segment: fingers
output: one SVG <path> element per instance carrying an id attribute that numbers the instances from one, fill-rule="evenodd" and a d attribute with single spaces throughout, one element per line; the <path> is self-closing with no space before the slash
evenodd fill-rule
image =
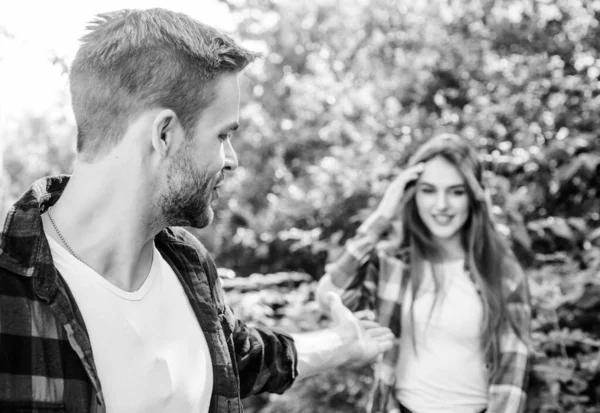
<path id="1" fill-rule="evenodd" d="M 361 335 L 367 346 L 381 346 L 384 350 L 390 348 L 396 339 L 393 332 L 387 327 L 383 327 L 376 322 L 370 321 L 359 320 L 358 324 L 362 330 L 362 334 Z"/>
<path id="2" fill-rule="evenodd" d="M 424 162 L 419 162 L 412 167 L 410 168 L 414 168 L 418 173 L 420 173 L 424 170 L 425 164 Z"/>
<path id="3" fill-rule="evenodd" d="M 393 340 L 384 340 L 386 341 L 381 341 L 379 344 L 379 353 L 383 353 L 389 350 L 393 347 Z"/>
<path id="4" fill-rule="evenodd" d="M 371 328 L 367 330 L 366 328 L 364 333 L 371 337 L 383 337 L 388 336 L 394 338 L 393 334 L 389 328 L 378 326 L 380 327 Z"/>
<path id="5" fill-rule="evenodd" d="M 375 321 L 369 320 L 364 320 L 358 319 L 358 322 L 359 326 L 360 326 L 366 330 L 368 329 L 372 329 L 376 328 L 381 327 L 381 325 Z"/>
<path id="6" fill-rule="evenodd" d="M 329 305 L 331 317 L 334 322 L 338 324 L 344 321 L 353 320 L 355 318 L 351 311 L 343 304 L 340 295 L 334 292 L 330 291 L 326 293 L 325 298 L 326 301 Z"/>
<path id="7" fill-rule="evenodd" d="M 387 332 L 383 334 L 384 335 L 369 338 L 364 341 L 365 349 L 365 355 L 369 358 L 373 358 L 380 354 L 389 350 L 393 347 L 395 340 L 394 336 L 391 332 Z"/>
<path id="8" fill-rule="evenodd" d="M 359 310 L 361 311 L 357 311 L 354 313 L 357 319 L 362 320 L 376 321 L 376 316 L 374 311 L 370 310 Z"/>
<path id="9" fill-rule="evenodd" d="M 326 293 L 325 300 L 328 304 L 331 311 L 331 318 L 338 326 L 342 335 L 352 337 L 352 341 L 357 344 L 360 349 L 359 354 L 354 358 L 357 360 L 363 360 L 372 359 L 391 348 L 396 339 L 391 330 L 370 319 L 360 319 L 344 305 L 339 294 L 331 291 Z M 368 312 L 363 312 L 362 315 L 367 316 Z"/>
<path id="10" fill-rule="evenodd" d="M 404 188 L 407 184 L 418 179 L 423 171 L 425 164 L 422 162 L 415 165 L 411 166 L 406 169 L 400 174 L 399 179 L 401 176 Z"/>
<path id="11" fill-rule="evenodd" d="M 363 339 L 367 342 L 377 342 L 394 343 L 396 340 L 396 338 L 391 331 L 377 330 L 370 330 L 363 333 Z"/>
<path id="12" fill-rule="evenodd" d="M 391 335 L 393 338 L 393 334 L 390 328 L 382 326 L 379 323 L 371 321 L 358 320 L 358 326 L 367 334 L 374 336 L 381 336 L 387 334 Z"/>
<path id="13" fill-rule="evenodd" d="M 381 202 L 378 208 L 380 215 L 392 220 L 392 218 L 397 214 L 399 206 L 403 197 L 405 189 L 408 183 L 417 180 L 420 176 L 424 169 L 424 163 L 419 163 L 409 167 L 402 171 L 393 181 L 387 189 Z"/>

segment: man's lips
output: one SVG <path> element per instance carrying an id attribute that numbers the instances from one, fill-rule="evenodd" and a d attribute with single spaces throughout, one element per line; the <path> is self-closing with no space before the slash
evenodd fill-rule
<path id="1" fill-rule="evenodd" d="M 224 179 L 224 174 L 221 172 L 218 176 L 218 177 L 217 181 L 213 187 L 213 189 L 217 189 L 221 187 L 223 183 L 225 178 Z"/>
<path id="2" fill-rule="evenodd" d="M 218 187 L 214 186 L 210 194 L 210 198 L 211 200 L 215 200 L 219 198 L 218 189 Z"/>
<path id="3" fill-rule="evenodd" d="M 212 196 L 213 200 L 214 199 L 218 198 L 218 189 L 222 186 L 223 182 L 223 179 L 220 179 L 213 187 L 211 192 Z"/>
<path id="4" fill-rule="evenodd" d="M 224 181 L 224 179 L 222 176 L 215 184 L 213 187 L 213 189 L 217 189 L 221 187 Z"/>

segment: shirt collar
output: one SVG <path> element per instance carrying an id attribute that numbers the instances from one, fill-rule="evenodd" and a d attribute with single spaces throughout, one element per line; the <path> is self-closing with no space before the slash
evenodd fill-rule
<path id="1" fill-rule="evenodd" d="M 35 276 L 37 271 L 45 265 L 52 265 L 51 253 L 43 229 L 41 215 L 60 198 L 69 180 L 69 175 L 58 175 L 60 176 L 44 177 L 34 182 L 31 186 L 11 208 L 7 214 L 3 229 L 0 233 L 0 267 L 20 275 L 30 277 Z"/>

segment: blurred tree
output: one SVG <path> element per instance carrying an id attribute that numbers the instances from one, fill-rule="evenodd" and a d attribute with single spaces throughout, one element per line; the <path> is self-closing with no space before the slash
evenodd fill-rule
<path id="1" fill-rule="evenodd" d="M 26 114 L 20 119 L 3 128 L 3 138 L 4 150 L 2 154 L 3 171 L 2 172 L 3 184 L 0 190 L 11 204 L 36 180 L 44 176 L 68 173 L 72 171 L 74 159 L 74 139 L 76 131 L 72 121 L 68 116 L 70 110 L 67 105 L 68 99 L 65 92 L 64 96 L 58 99 L 58 104 L 41 115 Z M 5 210 L 0 212 L 3 218 L 7 211 L 7 205 L 4 205 Z"/>
<path id="2" fill-rule="evenodd" d="M 239 36 L 264 54 L 263 59 L 249 69 L 251 101 L 245 104 L 243 138 L 237 142 L 241 165 L 228 187 L 237 200 L 220 213 L 222 225 L 211 230 L 210 239 L 218 238 L 219 262 L 244 274 L 254 271 L 305 269 L 318 277 L 327 254 L 316 254 L 331 249 L 348 237 L 381 196 L 391 176 L 404 164 L 409 153 L 425 138 L 442 131 L 457 132 L 474 141 L 484 155 L 491 171 L 489 177 L 500 221 L 524 258 L 531 259 L 534 231 L 525 225 L 531 220 L 555 216 L 581 216 L 586 227 L 599 223 L 598 168 L 600 164 L 598 126 L 600 60 L 598 56 L 598 1 L 560 1 L 473 0 L 404 2 L 398 0 L 293 2 L 289 1 L 248 0 L 226 2 L 239 20 Z"/>
<path id="3" fill-rule="evenodd" d="M 72 169 L 74 157 L 74 149 L 73 145 L 76 134 L 71 115 L 68 92 L 65 87 L 54 99 L 54 104 L 50 105 L 44 113 L 23 113 L 17 118 L 8 118 L 0 106 L 0 222 L 4 221 L 5 216 L 13 202 L 37 179 L 47 175 L 61 173 L 69 173 Z M 65 59 L 49 50 L 47 56 L 51 64 L 58 68 L 59 76 L 65 77 L 68 73 L 68 66 Z M 0 25 L 0 44 L 7 42 L 15 43 L 18 39 Z M 10 105 L 6 100 L 2 100 L 1 105 Z"/>

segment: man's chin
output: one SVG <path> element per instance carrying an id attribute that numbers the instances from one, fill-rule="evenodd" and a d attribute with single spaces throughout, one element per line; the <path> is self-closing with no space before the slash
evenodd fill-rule
<path id="1" fill-rule="evenodd" d="M 210 225 L 214 218 L 214 212 L 209 205 L 208 208 L 201 214 L 193 220 L 191 221 L 189 226 L 197 229 L 201 229 L 206 227 Z"/>

